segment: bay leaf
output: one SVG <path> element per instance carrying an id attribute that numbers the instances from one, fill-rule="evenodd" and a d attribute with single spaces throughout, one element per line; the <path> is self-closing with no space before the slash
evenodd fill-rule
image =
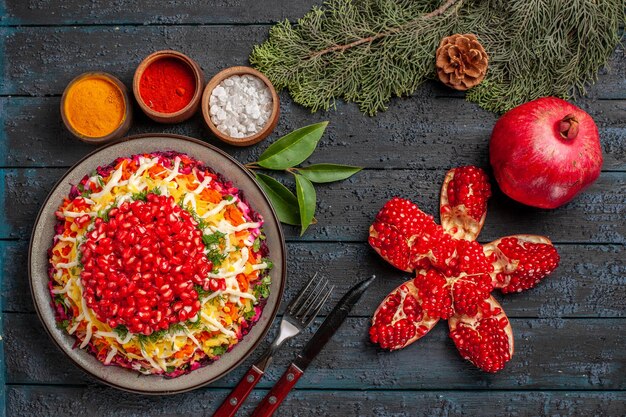
<path id="1" fill-rule="evenodd" d="M 257 164 L 262 167 L 273 170 L 282 170 L 293 167 L 303 162 L 312 154 L 316 147 L 324 132 L 328 122 L 322 122 L 300 128 L 284 136 L 276 141 L 265 150 L 258 159 Z"/>
<path id="2" fill-rule="evenodd" d="M 257 173 L 255 176 L 260 185 L 268 197 L 280 221 L 287 224 L 294 225 L 300 225 L 300 215 L 297 197 L 286 187 L 283 184 L 271 177 L 263 174 Z"/>
<path id="3" fill-rule="evenodd" d="M 310 181 L 316 183 L 325 183 L 343 180 L 350 177 L 363 169 L 362 167 L 325 163 L 316 164 L 301 168 L 298 168 L 298 173 L 305 177 Z"/>
<path id="4" fill-rule="evenodd" d="M 302 236 L 312 221 L 314 217 L 316 206 L 316 192 L 313 184 L 308 179 L 301 175 L 295 174 L 296 186 L 296 191 L 300 214 L 301 230 L 301 236 Z"/>

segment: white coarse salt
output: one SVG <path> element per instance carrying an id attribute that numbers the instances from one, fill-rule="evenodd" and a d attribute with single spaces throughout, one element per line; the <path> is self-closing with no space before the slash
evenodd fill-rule
<path id="1" fill-rule="evenodd" d="M 233 138 L 242 138 L 256 134 L 265 126 L 271 116 L 273 102 L 270 90 L 262 80 L 252 75 L 246 74 L 241 76 L 235 75 L 225 79 L 213 89 L 209 100 L 211 120 L 219 131 Z"/>

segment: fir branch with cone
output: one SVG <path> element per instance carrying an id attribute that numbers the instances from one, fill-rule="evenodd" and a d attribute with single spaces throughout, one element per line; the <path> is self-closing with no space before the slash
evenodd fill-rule
<path id="1" fill-rule="evenodd" d="M 356 103 L 364 113 L 371 115 L 386 109 L 391 96 L 411 95 L 425 80 L 437 78 L 436 52 L 443 38 L 456 34 L 474 34 L 489 58 L 489 68 L 482 82 L 467 91 L 466 98 L 491 111 L 503 112 L 529 100 L 548 95 L 571 98 L 596 79 L 599 69 L 603 67 L 620 40 L 619 27 L 624 21 L 623 0 L 571 0 L 567 2 L 556 0 L 448 0 L 444 1 L 412 0 L 329 0 L 321 7 L 315 7 L 295 24 L 285 21 L 272 26 L 268 41 L 255 47 L 250 56 L 250 62 L 269 77 L 277 88 L 288 88 L 294 101 L 315 111 L 332 107 L 337 99 Z"/>

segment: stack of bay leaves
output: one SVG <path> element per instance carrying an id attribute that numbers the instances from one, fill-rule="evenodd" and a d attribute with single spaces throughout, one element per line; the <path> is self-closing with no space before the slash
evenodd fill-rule
<path id="1" fill-rule="evenodd" d="M 306 161 L 314 152 L 329 122 L 322 122 L 300 128 L 280 138 L 267 148 L 260 156 L 256 162 L 246 164 L 246 168 L 255 171 L 254 175 L 270 200 L 280 221 L 287 224 L 301 226 L 301 236 L 311 223 L 315 222 L 316 194 L 314 183 L 328 183 L 346 179 L 360 171 L 363 167 L 326 163 L 313 164 L 303 167 L 299 165 Z M 293 175 L 296 187 L 296 194 L 276 179 L 268 175 L 258 172 L 259 170 L 284 171 Z"/>

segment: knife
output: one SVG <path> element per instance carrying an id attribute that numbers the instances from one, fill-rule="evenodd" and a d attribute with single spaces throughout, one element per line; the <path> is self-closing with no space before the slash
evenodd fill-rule
<path id="1" fill-rule="evenodd" d="M 351 288 L 338 303 L 320 326 L 316 332 L 279 380 L 269 392 L 253 412 L 252 417 L 264 417 L 271 416 L 276 410 L 303 374 L 312 361 L 331 338 L 347 317 L 352 308 L 360 298 L 365 291 L 374 280 L 376 276 L 373 276 L 368 279 L 362 281 Z"/>

